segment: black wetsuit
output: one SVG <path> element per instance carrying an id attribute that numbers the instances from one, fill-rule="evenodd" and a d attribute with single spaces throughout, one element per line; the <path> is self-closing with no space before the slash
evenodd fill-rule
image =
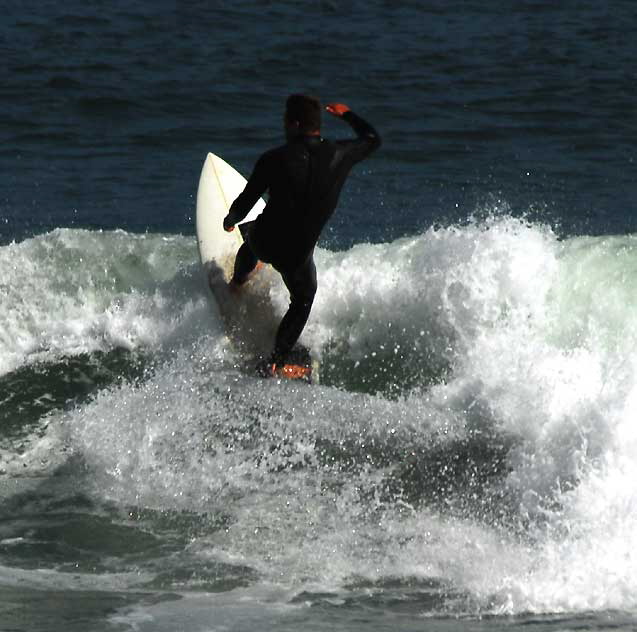
<path id="1" fill-rule="evenodd" d="M 226 224 L 233 225 L 241 221 L 264 193 L 269 191 L 269 199 L 262 214 L 242 231 L 245 241 L 237 254 L 233 280 L 239 284 L 243 283 L 259 259 L 272 264 L 280 273 L 290 293 L 291 301 L 290 306 L 277 331 L 274 351 L 271 361 L 280 364 L 298 339 L 308 319 L 317 286 L 313 252 L 322 230 L 334 211 L 343 185 L 353 165 L 366 157 L 380 145 L 380 138 L 374 128 L 349 110 L 342 117 L 355 131 L 358 138 L 334 142 L 312 135 L 295 137 L 286 144 L 263 154 L 258 161 L 243 191 L 231 205 Z"/>

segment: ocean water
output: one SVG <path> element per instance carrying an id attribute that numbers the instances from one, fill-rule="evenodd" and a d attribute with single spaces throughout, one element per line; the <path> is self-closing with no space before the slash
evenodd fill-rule
<path id="1" fill-rule="evenodd" d="M 633 3 L 551 2 L 258 2 L 19 3 L 7 0 L 0 21 L 0 440 L 0 628 L 1 632 L 336 630 L 637 630 L 637 179 L 635 173 L 637 13 Z M 383 148 L 354 170 L 316 253 L 320 289 L 303 340 L 321 360 L 321 384 L 312 386 L 255 378 L 243 372 L 201 276 L 194 232 L 194 203 L 199 175 L 207 150 L 222 155 L 247 176 L 259 154 L 282 141 L 281 116 L 286 95 L 299 90 L 346 103 L 378 127 Z M 267 269 L 256 280 L 282 315 L 288 302 L 285 290 Z M 348 136 L 342 122 L 325 119 L 325 136 Z"/>

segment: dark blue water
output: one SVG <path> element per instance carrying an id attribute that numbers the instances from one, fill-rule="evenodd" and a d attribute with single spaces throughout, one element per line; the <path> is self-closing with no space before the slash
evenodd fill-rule
<path id="1" fill-rule="evenodd" d="M 100 7 L 69 3 L 39 3 L 37 10 L 25 11 L 20 3 L 8 3 L 0 28 L 3 58 L 0 96 L 2 103 L 3 242 L 63 226 L 189 233 L 192 229 L 193 196 L 203 155 L 213 149 L 248 174 L 259 153 L 282 140 L 281 113 L 286 95 L 299 90 L 347 103 L 375 124 L 384 136 L 384 149 L 354 176 L 342 209 L 326 238 L 338 244 L 410 233 L 435 223 L 463 220 L 479 206 L 500 199 L 519 214 L 531 211 L 570 234 L 620 234 L 634 231 L 635 186 L 634 140 L 637 129 L 635 106 L 636 13 L 632 3 L 486 3 L 288 2 L 271 4 L 248 1 L 227 3 L 109 3 Z M 326 120 L 326 135 L 347 134 L 337 124 Z M 382 199 L 384 207 L 366 213 Z"/>
<path id="2" fill-rule="evenodd" d="M 0 11 L 0 630 L 21 630 L 481 630 L 535 625 L 543 629 L 634 629 L 637 615 L 635 512 L 637 377 L 637 177 L 637 9 L 633 2 L 392 2 L 384 1 L 48 2 L 34 4 L 5 0 Z M 256 380 L 242 373 L 201 279 L 194 235 L 195 194 L 204 157 L 213 150 L 247 175 L 260 153 L 283 141 L 282 116 L 285 99 L 293 91 L 347 104 L 377 127 L 383 148 L 353 171 L 318 250 L 319 291 L 304 340 L 322 362 L 323 384 L 312 388 Z M 325 115 L 323 134 L 335 138 L 350 136 L 346 125 Z M 287 294 L 274 284 L 269 297 L 283 311 Z"/>

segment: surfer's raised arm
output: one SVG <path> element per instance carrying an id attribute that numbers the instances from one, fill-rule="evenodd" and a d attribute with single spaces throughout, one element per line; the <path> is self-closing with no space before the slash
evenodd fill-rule
<path id="1" fill-rule="evenodd" d="M 381 145 L 381 140 L 380 136 L 373 126 L 352 111 L 346 104 L 335 103 L 329 104 L 324 109 L 337 118 L 341 118 L 350 125 L 358 137 L 352 140 L 348 140 L 336 141 L 338 145 L 347 148 L 347 154 L 349 159 L 353 162 L 357 162 L 367 157 Z"/>

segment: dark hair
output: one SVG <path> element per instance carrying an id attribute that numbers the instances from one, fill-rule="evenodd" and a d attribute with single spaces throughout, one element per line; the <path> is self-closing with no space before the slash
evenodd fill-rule
<path id="1" fill-rule="evenodd" d="M 288 97 L 286 103 L 286 117 L 289 122 L 299 122 L 299 130 L 303 132 L 308 132 L 320 129 L 321 123 L 321 105 L 319 100 L 315 97 L 298 94 L 293 94 Z"/>

